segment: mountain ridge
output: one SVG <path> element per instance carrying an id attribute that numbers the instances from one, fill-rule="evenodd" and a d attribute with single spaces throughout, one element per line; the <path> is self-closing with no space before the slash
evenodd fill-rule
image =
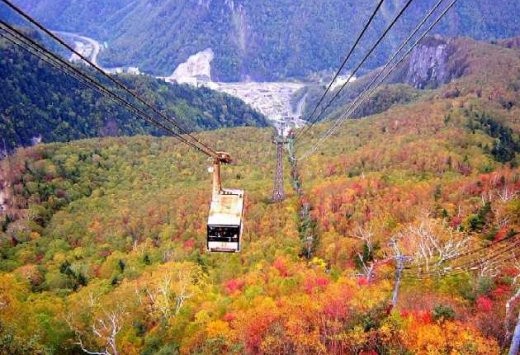
<path id="1" fill-rule="evenodd" d="M 294 77 L 303 78 L 315 72 L 331 70 L 337 66 L 341 56 L 361 28 L 363 19 L 368 17 L 373 5 L 365 2 L 346 2 L 340 4 L 331 0 L 316 3 L 309 0 L 299 3 L 269 0 L 264 2 L 219 0 L 209 1 L 194 0 L 181 4 L 170 1 L 161 3 L 145 0 L 112 0 L 100 4 L 91 2 L 46 0 L 36 3 L 32 0 L 19 0 L 19 4 L 52 28 L 84 33 L 108 42 L 108 49 L 101 56 L 101 63 L 110 66 L 136 66 L 155 75 L 168 75 L 191 55 L 210 47 L 215 53 L 213 80 L 218 81 L 238 81 L 249 78 L 260 81 Z M 520 13 L 520 5 L 516 2 L 483 0 L 473 5 L 461 2 L 449 14 L 437 32 L 447 35 L 468 35 L 477 39 L 496 39 L 514 36 L 520 33 L 520 28 L 516 21 L 507 19 Z M 412 19 L 419 18 L 434 2 L 429 0 L 412 5 L 404 20 L 398 22 L 397 32 L 392 31 L 368 64 L 372 68 L 379 66 L 414 24 Z M 377 16 L 373 28 L 380 32 L 402 5 L 402 1 L 384 2 L 382 12 Z M 360 47 L 368 48 L 369 43 L 375 41 L 376 31 L 370 31 Z M 344 21 L 344 14 L 351 14 L 355 21 Z M 360 54 L 356 54 L 354 59 L 360 59 Z"/>

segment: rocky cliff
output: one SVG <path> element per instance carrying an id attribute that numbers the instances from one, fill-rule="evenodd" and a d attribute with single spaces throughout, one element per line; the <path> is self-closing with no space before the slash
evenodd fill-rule
<path id="1" fill-rule="evenodd" d="M 449 40 L 439 36 L 435 36 L 426 39 L 415 49 L 412 52 L 406 66 L 400 75 L 402 77 L 396 81 L 408 84 L 418 89 L 432 89 L 444 84 L 448 83 L 464 74 L 468 66 L 466 62 L 466 58 L 459 53 L 460 48 L 453 40 Z"/>

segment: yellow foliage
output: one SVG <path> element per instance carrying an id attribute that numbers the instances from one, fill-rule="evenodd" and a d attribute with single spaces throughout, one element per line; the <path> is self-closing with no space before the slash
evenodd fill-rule
<path id="1" fill-rule="evenodd" d="M 30 238 L 31 240 L 35 240 L 41 237 L 40 233 L 33 231 L 32 233 L 31 231 Z"/>
<path id="2" fill-rule="evenodd" d="M 448 353 L 455 354 L 464 354 L 468 353 L 475 354 L 495 354 L 499 353 L 499 347 L 497 341 L 485 338 L 479 334 L 476 330 L 458 322 L 450 322 L 421 324 L 414 321 L 413 327 L 409 328 L 404 339 L 407 347 L 416 354 L 444 354 Z"/>
<path id="3" fill-rule="evenodd" d="M 317 257 L 313 257 L 309 264 L 312 266 L 315 266 L 323 270 L 325 270 L 327 263 L 322 259 Z"/>
<path id="4" fill-rule="evenodd" d="M 208 323 L 206 327 L 207 336 L 210 338 L 215 338 L 220 337 L 227 338 L 229 335 L 230 331 L 229 324 L 226 322 L 220 320 L 216 320 Z"/>

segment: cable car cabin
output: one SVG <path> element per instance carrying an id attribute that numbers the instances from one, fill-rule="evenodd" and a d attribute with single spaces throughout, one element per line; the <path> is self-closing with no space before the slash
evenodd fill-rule
<path id="1" fill-rule="evenodd" d="M 243 225 L 244 195 L 244 190 L 222 189 L 221 185 L 220 168 L 220 163 L 230 163 L 231 159 L 228 153 L 218 152 L 218 156 L 214 159 L 213 166 L 210 170 L 213 174 L 213 189 L 207 227 L 207 249 L 211 252 L 240 252 Z"/>
<path id="2" fill-rule="evenodd" d="M 212 198 L 208 220 L 207 231 L 207 247 L 210 252 L 236 252 L 240 251 L 240 244 L 242 233 L 242 218 L 244 202 L 244 192 L 241 190 L 225 190 Z"/>

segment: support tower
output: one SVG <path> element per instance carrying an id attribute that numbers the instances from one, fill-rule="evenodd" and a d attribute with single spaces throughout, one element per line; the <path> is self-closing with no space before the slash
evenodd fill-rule
<path id="1" fill-rule="evenodd" d="M 285 198 L 284 188 L 283 171 L 283 149 L 286 142 L 285 138 L 281 135 L 277 135 L 274 139 L 273 143 L 276 145 L 276 169 L 274 179 L 274 183 L 272 199 L 273 202 L 282 202 Z"/>

